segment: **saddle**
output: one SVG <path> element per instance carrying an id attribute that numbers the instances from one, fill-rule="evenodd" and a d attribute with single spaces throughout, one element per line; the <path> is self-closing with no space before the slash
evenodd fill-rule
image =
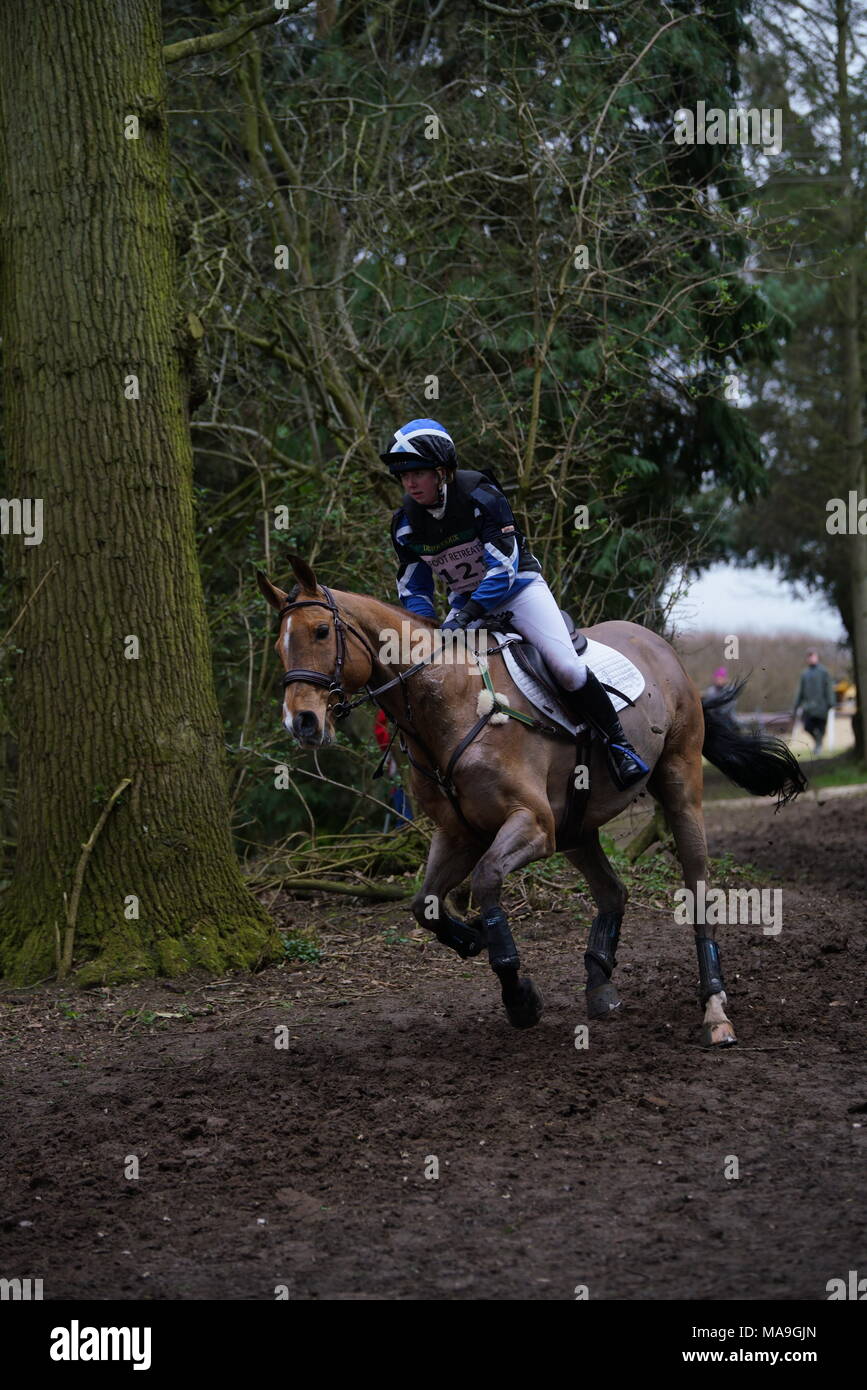
<path id="1" fill-rule="evenodd" d="M 538 682 L 555 702 L 559 704 L 560 688 L 559 683 L 538 648 L 523 638 L 511 646 L 511 650 L 519 666 L 533 679 Z M 580 632 L 571 616 L 565 610 L 560 610 L 577 655 L 583 655 L 589 643 L 587 637 Z M 508 631 L 508 621 L 503 630 Z M 505 613 L 506 620 L 511 615 Z"/>

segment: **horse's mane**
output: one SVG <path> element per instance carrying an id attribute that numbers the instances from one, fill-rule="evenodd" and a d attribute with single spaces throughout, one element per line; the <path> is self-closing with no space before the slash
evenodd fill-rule
<path id="1" fill-rule="evenodd" d="M 345 590 L 341 592 L 362 598 L 369 597 L 403 618 L 408 618 L 421 625 L 427 625 L 433 627 L 439 627 L 437 619 L 429 619 L 413 613 L 399 605 L 380 599 L 373 595 L 360 594 L 355 591 Z M 301 593 L 301 584 L 297 581 L 287 593 L 286 603 L 294 603 Z"/>

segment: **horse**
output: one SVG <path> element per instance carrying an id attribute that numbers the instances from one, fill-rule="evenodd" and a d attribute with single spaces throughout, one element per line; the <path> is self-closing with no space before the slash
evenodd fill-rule
<path id="1" fill-rule="evenodd" d="M 622 1004 L 612 977 L 628 892 L 602 849 L 598 831 L 647 790 L 661 807 L 674 839 L 689 904 L 706 892 L 707 852 L 702 809 L 703 755 L 728 778 L 753 795 L 776 795 L 778 808 L 806 788 L 806 780 L 786 744 L 765 734 L 741 731 L 727 712 L 733 692 L 702 698 L 671 645 L 654 631 L 629 621 L 605 621 L 587 629 L 585 634 L 625 655 L 644 675 L 644 690 L 635 703 L 619 712 L 627 736 L 650 770 L 645 779 L 621 791 L 610 777 L 605 748 L 592 736 L 584 746 L 588 760 L 576 769 L 576 737 L 547 726 L 510 677 L 499 650 L 488 649 L 482 661 L 465 647 L 462 659 L 450 659 L 438 624 L 371 596 L 322 586 L 303 556 L 287 555 L 297 582 L 287 593 L 257 570 L 260 591 L 280 616 L 276 650 L 283 665 L 282 725 L 304 749 L 331 743 L 335 720 L 369 698 L 382 707 L 400 732 L 412 769 L 412 799 L 435 825 L 422 883 L 410 906 L 417 922 L 465 960 L 487 950 L 509 1022 L 518 1029 L 536 1025 L 542 1015 L 542 997 L 530 978 L 520 974 L 520 958 L 500 900 L 505 876 L 560 849 L 586 880 L 597 908 L 584 953 L 588 1018 L 613 1018 Z M 698 959 L 703 1046 L 717 1050 L 736 1043 L 714 929 L 703 911 L 689 913 Z M 445 899 L 469 876 L 479 917 L 465 922 Z M 579 774 L 583 772 L 581 815 L 572 807 Z M 485 664 L 497 689 L 483 683 Z"/>

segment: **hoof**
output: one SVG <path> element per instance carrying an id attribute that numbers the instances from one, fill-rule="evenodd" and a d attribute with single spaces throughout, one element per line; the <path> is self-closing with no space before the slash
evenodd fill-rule
<path id="1" fill-rule="evenodd" d="M 443 945 L 453 950 L 463 959 L 469 959 L 477 956 L 484 950 L 486 943 L 483 934 L 467 924 L 455 918 L 449 918 L 448 922 L 442 927 L 435 931 L 436 939 Z"/>
<path id="2" fill-rule="evenodd" d="M 621 1006 L 621 1002 L 615 986 L 609 981 L 586 992 L 587 1016 L 591 1019 L 609 1019 L 617 1016 Z"/>
<path id="3" fill-rule="evenodd" d="M 511 1024 L 517 1028 L 528 1028 L 536 1025 L 539 1021 L 542 1013 L 543 1005 L 542 997 L 531 980 L 526 978 L 520 982 L 521 999 L 516 1003 L 505 1005 L 508 1018 Z"/>
<path id="4" fill-rule="evenodd" d="M 462 936 L 460 942 L 455 948 L 462 959 L 469 959 L 478 956 L 485 948 L 485 940 L 483 935 L 478 932 L 472 931 L 468 936 Z"/>
<path id="5" fill-rule="evenodd" d="M 728 1021 L 709 1024 L 704 1024 L 702 1030 L 702 1046 L 707 1048 L 714 1047 L 718 1048 L 734 1046 L 737 1042 L 732 1024 Z"/>

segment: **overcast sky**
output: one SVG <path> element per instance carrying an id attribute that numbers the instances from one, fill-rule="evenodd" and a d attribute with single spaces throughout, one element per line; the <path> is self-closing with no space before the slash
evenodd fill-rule
<path id="1" fill-rule="evenodd" d="M 677 602 L 672 610 L 671 621 L 679 632 L 705 628 L 720 629 L 730 633 L 791 631 L 807 633 L 814 641 L 845 640 L 845 635 L 838 613 L 826 605 L 818 595 L 795 596 L 790 586 L 782 581 L 774 571 L 766 568 L 740 569 L 718 564 L 701 576 Z"/>

